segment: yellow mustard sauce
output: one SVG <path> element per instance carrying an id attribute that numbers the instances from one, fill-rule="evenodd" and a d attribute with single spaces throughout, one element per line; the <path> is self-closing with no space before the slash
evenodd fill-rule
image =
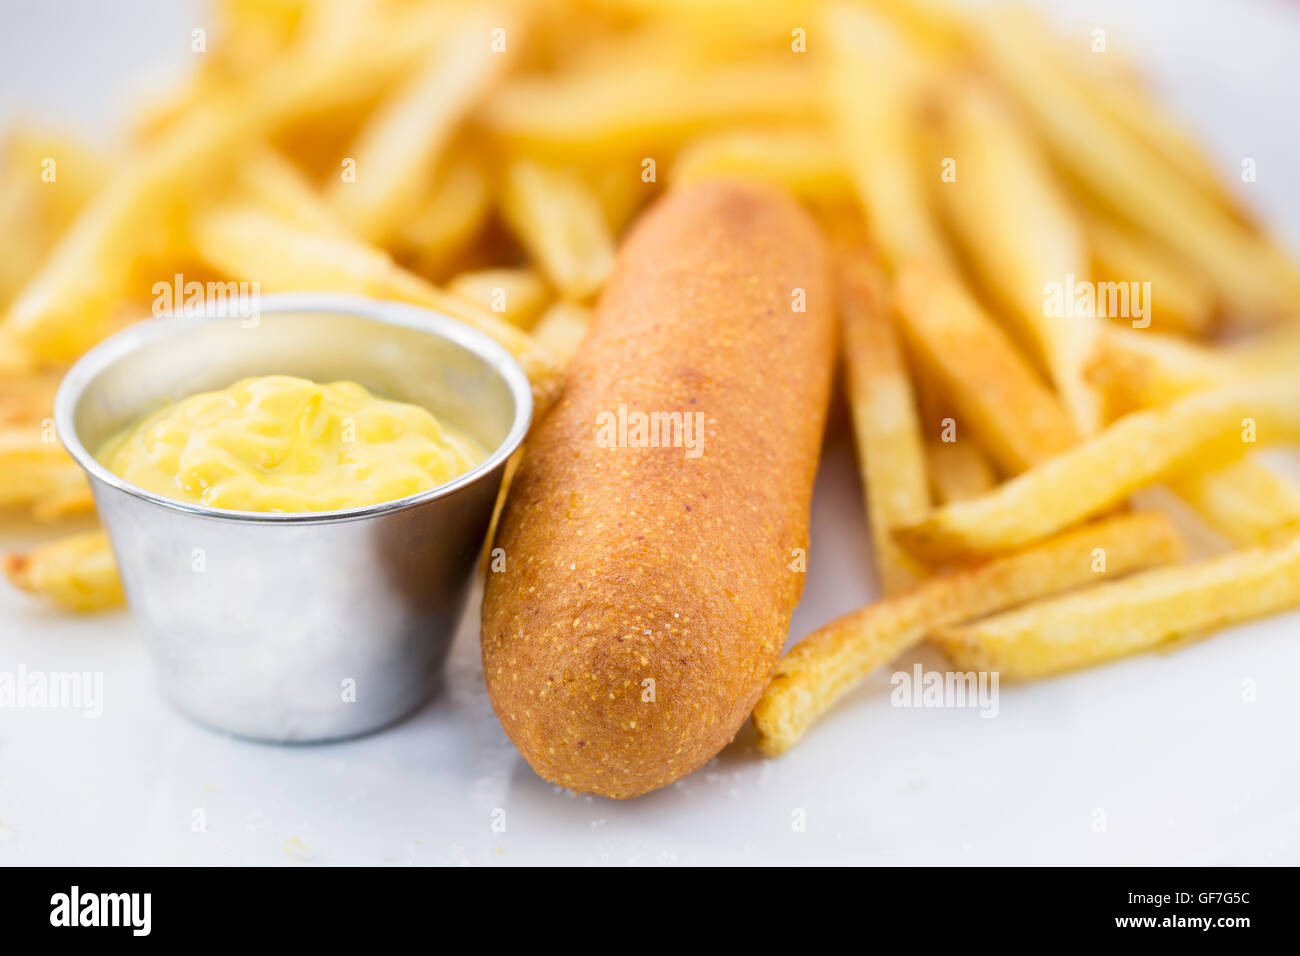
<path id="1" fill-rule="evenodd" d="M 379 398 L 357 383 L 342 381 L 322 385 L 302 378 L 277 375 L 242 379 L 226 389 L 196 394 L 163 408 L 107 440 L 95 456 L 105 467 L 138 487 L 180 501 L 224 509 L 264 512 L 313 512 L 362 507 L 425 491 L 465 473 L 486 458 L 486 451 L 470 437 L 438 421 L 428 410 L 415 405 Z"/>

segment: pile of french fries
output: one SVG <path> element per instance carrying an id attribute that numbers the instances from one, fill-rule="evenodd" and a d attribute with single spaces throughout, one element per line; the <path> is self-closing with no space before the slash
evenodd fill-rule
<path id="1" fill-rule="evenodd" d="M 0 504 L 51 522 L 94 508 L 83 478 L 51 434 L 50 399 L 66 364 L 122 324 L 149 314 L 152 284 L 172 279 L 258 282 L 261 290 L 334 290 L 425 304 L 488 332 L 522 361 L 541 408 L 554 397 L 630 219 L 667 185 L 722 175 L 757 178 L 789 189 L 815 213 L 836 248 L 845 369 L 882 599 L 802 640 L 781 662 L 753 716 L 764 752 L 780 754 L 861 677 L 921 640 L 936 642 L 957 666 L 1028 678 L 1095 663 L 1300 603 L 1300 484 L 1262 463 L 1257 448 L 1300 441 L 1300 270 L 1248 213 L 1189 135 L 1154 100 L 1132 67 L 1089 35 L 1060 35 L 1020 6 L 960 10 L 939 0 L 498 0 L 484 4 L 390 0 L 218 0 L 210 40 L 191 76 L 143 108 L 123 149 L 111 154 L 42 129 L 11 129 L 0 145 L 0 309 Z M 13 583 L 71 609 L 100 610 L 123 599 L 106 539 L 99 532 L 56 539 L 5 563 Z M 1132 495 L 1164 487 L 1223 538 L 1222 552 L 1188 562 L 1181 532 L 1160 510 L 1132 511 Z M 1050 285 L 1095 287 L 1093 307 L 1050 308 Z M 1151 290 L 1123 316 L 1110 309 L 1133 282 Z"/>

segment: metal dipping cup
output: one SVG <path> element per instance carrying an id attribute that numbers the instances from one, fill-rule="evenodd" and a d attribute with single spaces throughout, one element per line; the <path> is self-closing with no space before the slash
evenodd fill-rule
<path id="1" fill-rule="evenodd" d="M 394 722 L 427 701 L 456 631 L 509 457 L 529 426 L 532 404 L 528 378 L 507 351 L 478 330 L 415 306 L 328 294 L 263 296 L 257 318 L 162 318 L 133 325 L 90 350 L 67 374 L 56 397 L 55 426 L 66 448 L 88 475 L 99 514 L 107 528 L 132 612 L 141 625 L 166 694 L 177 708 L 201 723 L 239 736 L 277 742 L 317 742 L 363 734 Z M 266 513 L 218 509 L 172 500 L 132 486 L 92 457 L 107 438 L 168 401 L 227 386 L 244 377 L 283 373 L 322 382 L 354 379 L 381 396 L 417 404 L 478 440 L 490 455 L 473 470 L 424 493 L 365 507 L 316 513 Z"/>

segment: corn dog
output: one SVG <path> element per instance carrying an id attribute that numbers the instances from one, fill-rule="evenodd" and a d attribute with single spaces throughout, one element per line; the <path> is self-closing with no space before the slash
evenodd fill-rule
<path id="1" fill-rule="evenodd" d="M 784 641 L 804 577 L 810 499 L 829 392 L 835 342 L 828 254 L 812 220 L 791 199 L 764 186 L 717 181 L 700 183 L 670 194 L 639 222 L 625 243 L 556 407 L 533 430 L 495 541 L 505 569 L 489 573 L 483 609 L 482 650 L 488 693 L 507 734 L 541 777 L 574 790 L 625 799 L 667 784 L 702 765 L 733 738 L 757 700 Z M 679 436 L 656 430 L 651 445 L 637 415 L 680 416 Z"/>

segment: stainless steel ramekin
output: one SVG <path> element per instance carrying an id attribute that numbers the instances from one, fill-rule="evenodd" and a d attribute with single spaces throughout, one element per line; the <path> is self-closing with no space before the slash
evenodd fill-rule
<path id="1" fill-rule="evenodd" d="M 282 742 L 322 741 L 360 734 L 393 722 L 427 700 L 456 630 L 508 457 L 525 437 L 532 406 L 528 380 L 510 355 L 488 337 L 460 323 L 416 307 L 337 295 L 293 294 L 262 298 L 258 319 L 164 318 L 137 323 L 92 349 L 69 371 L 57 395 L 54 420 L 63 444 L 89 476 L 99 514 L 107 527 L 132 611 L 142 626 L 167 695 L 179 709 L 202 723 L 245 737 Z M 92 455 L 106 438 L 168 400 L 227 386 L 244 376 L 290 374 L 321 382 L 352 379 L 385 396 L 422 405 L 492 450 L 486 460 L 468 473 L 424 493 L 367 507 L 328 512 L 280 514 L 215 509 L 171 500 L 133 486 L 98 463 Z"/>

